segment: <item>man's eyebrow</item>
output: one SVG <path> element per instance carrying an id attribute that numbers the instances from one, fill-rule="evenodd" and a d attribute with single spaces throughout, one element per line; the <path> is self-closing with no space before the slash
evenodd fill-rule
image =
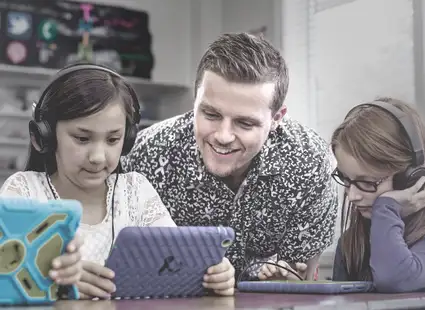
<path id="1" fill-rule="evenodd" d="M 212 109 L 213 110 L 217 111 L 217 109 L 212 106 L 208 103 L 204 101 L 203 101 L 198 105 L 204 108 Z"/>
<path id="2" fill-rule="evenodd" d="M 258 119 L 250 116 L 238 116 L 237 119 L 240 120 L 247 121 L 255 124 L 259 124 L 262 122 Z"/>

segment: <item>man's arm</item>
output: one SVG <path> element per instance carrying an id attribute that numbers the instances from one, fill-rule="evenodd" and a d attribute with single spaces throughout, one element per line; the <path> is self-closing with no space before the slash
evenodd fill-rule
<path id="1" fill-rule="evenodd" d="M 309 259 L 306 263 L 307 267 L 306 274 L 306 280 L 314 280 L 315 278 L 315 276 L 318 270 L 318 267 L 320 256 L 321 253 Z"/>
<path id="2" fill-rule="evenodd" d="M 337 184 L 331 179 L 332 165 L 330 152 L 322 161 L 317 169 L 313 171 L 311 176 L 304 186 L 305 190 L 305 194 L 298 209 L 293 216 L 286 232 L 284 240 L 280 245 L 278 254 L 280 259 L 291 263 L 304 262 L 307 264 L 307 279 L 312 279 L 316 270 L 320 256 L 325 249 L 332 244 L 334 235 L 338 205 L 338 199 Z"/>

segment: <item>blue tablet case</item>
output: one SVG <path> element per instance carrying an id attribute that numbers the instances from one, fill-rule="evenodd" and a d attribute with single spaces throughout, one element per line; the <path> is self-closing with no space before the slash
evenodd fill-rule
<path id="1" fill-rule="evenodd" d="M 42 203 L 34 200 L 23 198 L 0 198 L 0 305 L 22 305 L 49 304 L 59 299 L 63 294 L 67 294 L 66 299 L 78 299 L 78 291 L 75 286 L 65 287 L 58 287 L 48 275 L 53 259 L 65 252 L 66 246 L 74 237 L 80 222 L 81 212 L 81 206 L 79 202 L 70 200 L 56 200 Z"/>
<path id="2" fill-rule="evenodd" d="M 359 293 L 371 292 L 374 289 L 373 282 L 361 281 L 333 282 L 335 281 L 286 281 L 273 280 L 269 281 L 240 281 L 237 286 L 239 291 L 246 292 L 271 293 L 305 294 L 336 294 Z"/>
<path id="3" fill-rule="evenodd" d="M 127 227 L 120 231 L 110 256 L 107 260 L 106 266 L 115 272 L 114 282 L 117 289 L 111 298 L 116 299 L 161 298 L 194 297 L 204 295 L 207 291 L 202 287 L 203 278 L 208 268 L 221 262 L 228 248 L 234 240 L 234 232 L 232 228 L 226 227 L 194 227 L 182 226 L 180 227 Z"/>

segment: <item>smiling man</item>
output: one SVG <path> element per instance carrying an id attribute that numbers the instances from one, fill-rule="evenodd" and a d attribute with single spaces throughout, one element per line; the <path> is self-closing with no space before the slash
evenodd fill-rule
<path id="1" fill-rule="evenodd" d="M 236 232 L 235 243 L 228 249 L 227 256 L 234 266 L 237 275 L 255 261 L 282 260 L 290 264 L 301 262 L 307 264 L 306 278 L 312 279 L 320 254 L 332 243 L 337 207 L 337 193 L 335 184 L 331 181 L 331 155 L 327 143 L 313 131 L 287 116 L 284 101 L 288 88 L 288 74 L 285 62 L 279 52 L 264 39 L 244 33 L 222 35 L 210 45 L 201 60 L 197 70 L 194 107 L 192 111 L 154 125 L 140 132 L 133 150 L 123 161 L 124 170 L 141 172 L 152 182 L 177 225 L 208 226 L 231 226 Z M 256 276 L 261 265 L 251 267 L 245 276 Z"/>

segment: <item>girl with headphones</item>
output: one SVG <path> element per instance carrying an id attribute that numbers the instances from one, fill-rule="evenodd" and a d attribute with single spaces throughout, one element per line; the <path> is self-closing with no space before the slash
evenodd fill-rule
<path id="1" fill-rule="evenodd" d="M 421 188 L 425 183 L 424 153 L 425 131 L 425 124 L 417 112 L 412 106 L 395 99 L 381 98 L 375 101 L 357 106 L 349 112 L 344 121 L 333 133 L 331 144 L 338 165 L 332 175 L 335 180 L 345 188 L 341 226 L 342 234 L 338 242 L 334 264 L 333 281 L 373 281 L 375 288 L 378 292 L 400 293 L 425 289 L 425 208 L 425 192 Z"/>
<path id="2" fill-rule="evenodd" d="M 156 191 L 143 175 L 135 172 L 121 173 L 120 158 L 131 150 L 137 135 L 137 126 L 140 116 L 138 99 L 134 91 L 120 75 L 106 68 L 94 65 L 80 64 L 64 68 L 44 91 L 34 109 L 34 118 L 29 125 L 31 141 L 28 161 L 24 172 L 17 172 L 7 179 L 0 191 L 1 196 L 22 196 L 43 201 L 54 199 L 75 199 L 80 201 L 83 207 L 83 213 L 79 232 L 85 240 L 80 250 L 82 260 L 78 261 L 78 252 L 73 256 L 74 262 L 51 272 L 52 278 L 70 282 L 76 281 L 81 298 L 108 298 L 115 289 L 112 279 L 114 275 L 112 271 L 103 265 L 109 254 L 117 233 L 123 228 L 129 226 L 176 226 Z M 230 288 L 223 288 L 233 276 L 229 271 L 228 265 L 224 262 L 211 267 L 219 270 L 206 285 L 217 286 L 217 294 L 226 294 Z M 58 258 L 60 262 L 70 261 L 70 253 Z M 78 263 L 82 265 L 81 277 L 78 273 Z M 72 250 L 79 244 L 77 239 Z"/>

